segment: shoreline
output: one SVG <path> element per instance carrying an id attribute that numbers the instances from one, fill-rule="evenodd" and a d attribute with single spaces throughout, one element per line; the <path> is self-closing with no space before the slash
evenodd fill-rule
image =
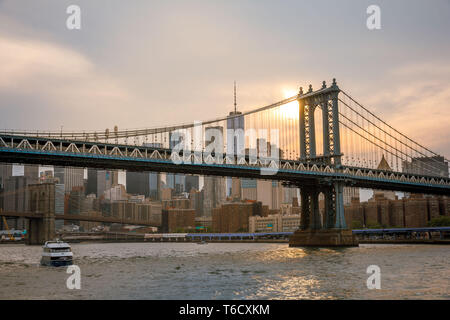
<path id="1" fill-rule="evenodd" d="M 195 243 L 199 244 L 218 243 L 284 243 L 289 244 L 289 239 L 271 239 L 249 240 L 209 240 L 204 242 L 188 240 L 180 240 L 180 241 L 168 239 L 149 240 L 143 239 L 103 239 L 81 238 L 82 237 L 74 239 L 60 239 L 71 244 L 112 243 L 181 243 Z M 421 240 L 413 240 L 409 239 L 407 240 L 359 240 L 359 244 L 415 244 L 450 245 L 450 239 L 443 239 L 429 240 L 425 239 Z M 25 241 L 0 241 L 0 245 L 25 244 Z"/>

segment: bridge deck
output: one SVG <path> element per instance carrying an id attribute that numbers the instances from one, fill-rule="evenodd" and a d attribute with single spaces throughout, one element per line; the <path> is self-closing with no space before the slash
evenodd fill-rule
<path id="1" fill-rule="evenodd" d="M 100 222 L 111 223 L 115 223 L 132 225 L 149 226 L 155 226 L 155 224 L 148 221 L 128 219 L 120 219 L 116 217 L 109 217 L 93 215 L 94 216 L 63 214 L 64 215 L 55 214 L 55 219 L 74 221 Z M 41 219 L 45 216 L 41 213 L 14 212 L 0 212 L 0 216 L 33 219 Z"/>

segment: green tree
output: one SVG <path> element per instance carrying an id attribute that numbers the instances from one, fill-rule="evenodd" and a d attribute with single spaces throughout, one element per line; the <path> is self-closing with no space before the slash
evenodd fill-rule
<path id="1" fill-rule="evenodd" d="M 361 221 L 357 220 L 353 220 L 352 223 L 352 229 L 362 229 L 363 227 L 363 225 Z"/>
<path id="2" fill-rule="evenodd" d="M 372 221 L 368 221 L 366 227 L 369 229 L 379 229 L 383 228 L 383 226 L 377 222 Z"/>
<path id="3" fill-rule="evenodd" d="M 431 219 L 428 223 L 428 226 L 433 227 L 445 227 L 450 226 L 450 217 L 446 216 L 442 216 L 435 218 Z"/>

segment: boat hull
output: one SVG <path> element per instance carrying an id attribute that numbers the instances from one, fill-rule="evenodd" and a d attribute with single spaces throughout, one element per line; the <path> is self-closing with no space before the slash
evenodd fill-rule
<path id="1" fill-rule="evenodd" d="M 71 260 L 50 260 L 42 259 L 41 261 L 41 265 L 44 266 L 58 267 L 65 266 L 73 265 L 73 261 Z"/>

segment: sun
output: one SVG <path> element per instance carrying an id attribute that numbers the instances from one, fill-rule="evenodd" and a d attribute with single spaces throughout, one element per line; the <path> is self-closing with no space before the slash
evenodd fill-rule
<path id="1" fill-rule="evenodd" d="M 298 119 L 299 114 L 298 103 L 297 101 L 293 101 L 284 105 L 279 108 L 279 112 L 284 116 L 289 119 Z M 285 99 L 290 98 L 297 95 L 298 94 L 296 90 L 290 89 L 283 89 L 283 94 Z"/>

